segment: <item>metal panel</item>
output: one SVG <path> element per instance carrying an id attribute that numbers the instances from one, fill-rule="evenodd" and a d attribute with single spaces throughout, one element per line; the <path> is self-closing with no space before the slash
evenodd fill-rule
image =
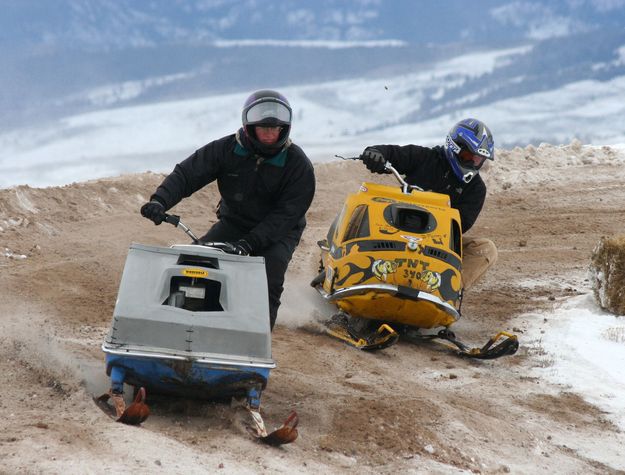
<path id="1" fill-rule="evenodd" d="M 104 350 L 143 351 L 180 355 L 191 358 L 232 359 L 242 358 L 264 364 L 273 364 L 271 357 L 271 337 L 269 325 L 269 310 L 265 266 L 263 257 L 237 256 L 226 254 L 219 250 L 197 245 L 179 245 L 168 248 L 131 244 L 122 277 L 114 313 L 112 326 L 103 346 Z M 207 268 L 207 278 L 221 283 L 220 303 L 224 311 L 191 311 L 164 304 L 169 297 L 171 278 L 184 275 L 183 270 L 198 266 L 178 265 L 179 254 L 213 257 L 218 260 L 218 269 Z"/>

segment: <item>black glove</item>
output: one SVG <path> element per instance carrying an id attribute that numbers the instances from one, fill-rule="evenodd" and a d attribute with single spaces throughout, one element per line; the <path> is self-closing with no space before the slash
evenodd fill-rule
<path id="1" fill-rule="evenodd" d="M 249 243 L 244 239 L 237 240 L 239 241 L 228 243 L 232 246 L 232 250 L 230 253 L 243 256 L 247 256 L 251 254 L 252 249 Z"/>
<path id="2" fill-rule="evenodd" d="M 359 157 L 363 162 L 368 170 L 372 172 L 382 174 L 386 172 L 385 165 L 386 165 L 386 161 L 382 153 L 378 149 L 367 147 Z"/>
<path id="3" fill-rule="evenodd" d="M 142 216 L 153 221 L 155 225 L 159 225 L 166 219 L 165 208 L 163 204 L 156 200 L 152 200 L 142 206 L 140 211 Z"/>

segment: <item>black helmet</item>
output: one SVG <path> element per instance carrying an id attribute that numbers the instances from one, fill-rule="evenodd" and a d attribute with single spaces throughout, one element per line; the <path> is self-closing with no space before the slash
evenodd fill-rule
<path id="1" fill-rule="evenodd" d="M 469 118 L 461 121 L 453 126 L 446 138 L 445 149 L 445 154 L 456 177 L 461 181 L 468 183 L 478 174 L 481 167 L 486 160 L 494 160 L 494 142 L 493 137 L 488 127 L 480 120 Z"/>
<path id="2" fill-rule="evenodd" d="M 272 90 L 259 90 L 250 95 L 245 102 L 242 113 L 242 122 L 245 134 L 256 152 L 262 155 L 272 156 L 280 152 L 288 140 L 290 132 L 292 115 L 292 110 L 288 101 L 284 96 L 277 92 Z M 277 126 L 281 127 L 279 138 L 275 144 L 267 145 L 260 142 L 257 138 L 254 127 L 258 125 L 269 127 L 273 127 Z"/>

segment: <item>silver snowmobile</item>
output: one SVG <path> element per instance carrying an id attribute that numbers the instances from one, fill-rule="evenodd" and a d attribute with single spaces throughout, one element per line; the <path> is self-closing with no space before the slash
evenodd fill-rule
<path id="1" fill-rule="evenodd" d="M 168 215 L 165 221 L 184 230 L 193 240 L 193 244 L 182 244 L 165 247 L 131 244 L 124 268 L 110 330 L 102 346 L 106 356 L 106 373 L 112 379 L 109 392 L 95 399 L 98 404 L 121 422 L 138 424 L 147 418 L 149 411 L 144 401 L 146 392 L 151 393 L 202 399 L 245 398 L 245 405 L 254 420 L 249 432 L 270 445 L 281 445 L 297 439 L 297 414 L 292 412 L 282 427 L 268 435 L 260 411 L 261 394 L 267 383 L 270 372 L 276 365 L 272 358 L 267 285 L 264 257 L 230 255 L 231 247 L 228 243 L 202 243 L 175 215 Z M 134 387 L 136 399 L 126 408 L 123 396 L 124 383 Z"/>

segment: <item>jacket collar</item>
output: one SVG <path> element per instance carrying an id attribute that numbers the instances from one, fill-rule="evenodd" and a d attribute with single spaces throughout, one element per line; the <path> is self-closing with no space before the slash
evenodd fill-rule
<path id="1" fill-rule="evenodd" d="M 250 148 L 245 146 L 242 131 L 240 128 L 236 133 L 236 142 L 234 153 L 239 156 L 259 158 L 262 159 L 261 163 L 265 163 L 280 167 L 284 167 L 286 162 L 288 148 L 292 143 L 290 139 L 288 139 L 285 145 L 280 152 L 273 156 L 269 157 L 260 156 L 251 151 Z"/>

